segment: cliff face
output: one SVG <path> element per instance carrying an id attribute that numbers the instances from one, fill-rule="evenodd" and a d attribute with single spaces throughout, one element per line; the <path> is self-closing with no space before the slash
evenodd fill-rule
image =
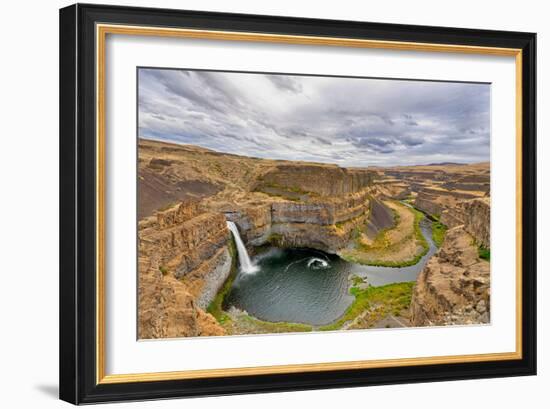
<path id="1" fill-rule="evenodd" d="M 266 243 L 271 233 L 271 226 L 272 222 L 271 213 L 271 203 L 262 203 L 262 204 L 254 206 L 253 205 L 240 207 L 239 209 L 233 208 L 228 212 L 226 212 L 226 217 L 227 219 L 236 223 L 239 229 L 242 240 L 249 246 L 260 246 Z"/>
<path id="2" fill-rule="evenodd" d="M 490 248 L 490 202 L 489 198 L 483 198 L 481 199 L 476 199 L 464 202 L 460 205 L 464 213 L 464 227 L 466 231 L 474 237 L 477 243 L 487 248 Z"/>
<path id="3" fill-rule="evenodd" d="M 418 193 L 414 201 L 415 207 L 433 216 L 439 217 L 445 209 L 451 209 L 457 206 L 457 204 L 464 200 L 468 200 L 480 197 L 480 192 L 474 191 L 472 192 L 468 191 L 448 190 L 440 188 L 422 188 Z"/>
<path id="4" fill-rule="evenodd" d="M 462 225 L 448 230 L 442 246 L 439 250 L 428 262 L 418 277 L 411 303 L 411 323 L 415 326 L 438 325 L 451 325 L 485 323 L 490 322 L 490 264 L 478 257 L 477 247 L 473 245 L 473 237 L 466 232 Z"/>
<path id="5" fill-rule="evenodd" d="M 436 217 L 440 215 L 444 208 L 445 204 L 437 200 L 437 196 L 424 192 L 420 191 L 417 195 L 414 202 L 414 206 L 424 212 Z M 454 207 L 447 202 L 446 205 Z"/>
<path id="6" fill-rule="evenodd" d="M 477 244 L 490 249 L 490 202 L 489 198 L 479 198 L 458 203 L 454 208 L 443 211 L 441 215 L 441 222 L 450 227 L 464 225 L 464 229 L 474 238 Z"/>
<path id="7" fill-rule="evenodd" d="M 259 246 L 268 242 L 283 247 L 308 247 L 334 253 L 346 246 L 349 242 L 353 229 L 364 222 L 368 216 L 370 194 L 368 188 L 371 178 L 370 173 L 366 171 L 350 171 L 332 166 L 313 165 L 309 167 L 301 165 L 276 167 L 261 177 L 261 182 L 255 188 L 258 193 L 251 194 L 257 196 L 260 203 L 234 207 L 226 213 L 226 217 L 236 223 L 245 243 L 250 246 Z M 330 177 L 335 177 L 335 184 L 328 183 Z M 330 192 L 340 192 L 336 196 Z"/>
<path id="8" fill-rule="evenodd" d="M 141 338 L 173 336 L 189 336 L 173 334 L 215 334 L 222 331 L 213 318 L 203 311 L 213 299 L 229 275 L 231 268 L 231 259 L 227 245 L 230 236 L 223 214 L 201 211 L 195 202 L 183 202 L 178 205 L 140 222 L 139 237 L 139 332 Z"/>
<path id="9" fill-rule="evenodd" d="M 348 194 L 338 198 L 318 196 L 301 201 L 290 201 L 283 198 L 270 200 L 266 199 L 258 206 L 245 206 L 227 213 L 226 217 L 236 223 L 245 243 L 250 246 L 259 246 L 269 242 L 284 247 L 308 247 L 334 253 L 348 244 L 353 230 L 356 226 L 364 222 L 368 216 L 369 202 L 368 190 L 364 189 L 360 192 Z"/>
<path id="10" fill-rule="evenodd" d="M 489 197 L 490 193 L 490 167 L 488 162 L 465 165 L 457 164 L 441 164 L 388 168 L 377 168 L 377 189 L 388 197 L 395 199 L 410 199 L 415 207 L 432 216 L 441 217 L 445 211 L 450 210 L 450 217 L 452 221 L 452 211 L 460 202 L 479 198 Z"/>
<path id="11" fill-rule="evenodd" d="M 251 249 L 268 243 L 289 247 L 310 247 L 334 253 L 348 245 L 354 228 L 364 222 L 368 216 L 372 172 L 362 169 L 346 169 L 333 165 L 298 162 L 273 161 L 218 153 L 197 147 L 176 145 L 150 141 L 140 141 L 139 185 L 151 184 L 147 191 L 144 187 L 139 201 L 146 201 L 145 193 L 155 197 L 154 187 L 170 193 L 163 201 L 176 200 L 165 210 L 155 210 L 152 215 L 141 219 L 139 225 L 139 253 L 140 283 L 139 330 L 141 338 L 219 333 L 222 329 L 204 312 L 230 274 L 232 261 L 228 246 L 230 235 L 226 225 L 227 220 L 235 221 L 245 244 Z M 189 193 L 200 200 L 178 201 L 179 195 Z M 142 213 L 146 213 L 150 207 L 161 203 L 150 200 Z M 216 191 L 202 192 L 205 185 L 216 187 Z"/>
<path id="12" fill-rule="evenodd" d="M 206 313 L 198 307 L 193 296 L 188 291 L 184 284 L 170 275 L 165 275 L 160 271 L 157 257 L 149 258 L 140 256 L 139 263 L 139 282 L 138 335 L 139 339 L 224 335 L 224 330 L 211 315 Z"/>
<path id="13" fill-rule="evenodd" d="M 413 200 L 416 206 L 432 215 L 441 216 L 441 221 L 451 227 L 440 251 L 430 259 L 418 279 L 411 306 L 414 325 L 433 325 L 489 322 L 489 264 L 477 258 L 477 243 L 489 248 L 489 227 L 488 172 L 488 164 L 444 167 L 424 166 L 393 170 L 349 169 L 323 164 L 267 160 L 220 153 L 197 147 L 176 145 L 141 140 L 139 156 L 140 203 L 145 204 L 139 224 L 139 338 L 150 338 L 224 334 L 224 330 L 205 310 L 229 276 L 233 262 L 228 245 L 231 236 L 225 220 L 234 221 L 248 250 L 268 243 L 283 247 L 308 247 L 342 255 L 342 251 L 355 250 L 364 256 L 368 249 L 375 254 L 368 260 L 395 262 L 414 258 L 422 248 L 414 237 L 415 214 L 395 200 Z M 376 245 L 379 232 L 385 239 L 380 241 L 391 254 L 391 259 L 384 259 Z"/>
<path id="14" fill-rule="evenodd" d="M 256 187 L 256 190 L 261 190 L 265 188 L 278 187 L 292 191 L 293 190 L 313 193 L 322 196 L 340 196 L 358 192 L 372 184 L 372 173 L 363 169 L 346 169 L 333 165 L 311 164 L 284 164 L 275 167 L 262 175 Z"/>

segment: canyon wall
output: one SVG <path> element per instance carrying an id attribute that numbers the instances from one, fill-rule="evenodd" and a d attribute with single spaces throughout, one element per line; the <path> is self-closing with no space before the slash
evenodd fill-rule
<path id="1" fill-rule="evenodd" d="M 226 213 L 227 219 L 235 222 L 244 241 L 249 246 L 260 246 L 268 242 L 283 247 L 308 247 L 334 253 L 348 244 L 353 229 L 358 225 L 365 222 L 368 216 L 369 200 L 367 192 L 362 192 L 339 199 L 323 200 L 319 198 L 309 201 L 300 203 L 282 200 L 256 206 L 246 207 Z"/>
<path id="2" fill-rule="evenodd" d="M 440 188 L 434 188 L 424 187 L 419 190 L 415 199 L 414 202 L 415 207 L 435 217 L 440 217 L 444 210 L 456 207 L 458 203 L 464 200 L 474 199 L 479 197 L 479 193 L 475 192 L 454 190 L 448 190 Z"/>
<path id="3" fill-rule="evenodd" d="M 186 201 L 167 210 L 157 212 L 156 216 L 146 218 L 139 223 L 138 237 L 139 267 L 139 338 L 179 336 L 191 336 L 187 334 L 216 335 L 222 330 L 204 310 L 214 298 L 231 271 L 231 258 L 228 247 L 229 234 L 223 214 L 200 210 L 197 203 Z M 173 335 L 178 333 L 186 335 Z"/>
<path id="4" fill-rule="evenodd" d="M 490 198 L 478 198 L 460 202 L 453 208 L 444 210 L 441 215 L 441 222 L 449 227 L 464 225 L 464 229 L 474 238 L 477 244 L 489 249 L 490 247 Z"/>
<path id="5" fill-rule="evenodd" d="M 442 246 L 434 256 L 429 260 L 420 274 L 413 292 L 410 309 L 411 315 L 411 322 L 412 326 L 477 324 L 490 322 L 490 264 L 483 260 L 479 259 L 477 247 L 473 244 L 474 240 L 472 236 L 468 234 L 462 225 L 448 230 Z"/>
<path id="6" fill-rule="evenodd" d="M 489 164 L 412 167 L 381 170 L 349 169 L 323 164 L 267 160 L 220 153 L 199 147 L 176 145 L 142 140 L 139 155 L 139 208 L 138 247 L 139 289 L 138 329 L 140 338 L 152 338 L 224 334 L 224 329 L 205 310 L 229 276 L 235 261 L 230 247 L 231 237 L 225 220 L 234 221 L 245 244 L 249 249 L 268 244 L 284 247 L 306 247 L 336 253 L 352 245 L 363 228 L 368 239 L 373 239 L 382 230 L 392 226 L 395 220 L 393 211 L 383 204 L 386 199 L 406 200 L 427 213 L 438 217 L 450 228 L 440 249 L 428 262 L 419 276 L 410 307 L 413 325 L 439 325 L 489 322 L 489 263 L 478 258 L 477 245 L 490 246 Z"/>
<path id="7" fill-rule="evenodd" d="M 257 199 L 255 204 L 241 205 L 225 212 L 227 219 L 235 222 L 245 243 L 250 247 L 271 243 L 283 247 L 308 247 L 334 253 L 346 246 L 349 242 L 353 229 L 366 221 L 368 214 L 370 193 L 369 189 L 372 185 L 372 172 L 364 170 L 350 170 L 331 165 L 304 164 L 292 165 L 285 164 L 271 168 L 265 173 L 258 177 L 258 182 L 249 196 Z"/>
<path id="8" fill-rule="evenodd" d="M 171 275 L 162 273 L 159 268 L 159 261 L 157 256 L 149 257 L 139 257 L 138 312 L 138 338 L 142 339 L 224 335 L 224 331 L 214 318 L 197 306 L 195 299 L 189 292 L 184 284 Z"/>
<path id="9" fill-rule="evenodd" d="M 285 164 L 279 165 L 268 171 L 260 177 L 256 186 L 256 191 L 266 187 L 280 187 L 291 191 L 294 190 L 312 193 L 322 196 L 340 196 L 358 192 L 371 185 L 373 177 L 373 173 L 364 169 L 347 169 L 332 165 L 312 164 Z"/>

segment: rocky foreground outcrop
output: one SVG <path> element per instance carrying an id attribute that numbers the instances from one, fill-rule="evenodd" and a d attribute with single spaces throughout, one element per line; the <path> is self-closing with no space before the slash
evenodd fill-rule
<path id="1" fill-rule="evenodd" d="M 442 246 L 436 254 L 429 260 L 419 276 L 413 292 L 410 309 L 411 315 L 411 322 L 412 326 L 481 324 L 490 322 L 490 264 L 478 257 L 478 251 L 472 236 L 468 234 L 462 225 L 448 230 Z"/>
<path id="2" fill-rule="evenodd" d="M 217 322 L 214 317 L 207 313 L 197 306 L 195 299 L 184 284 L 171 275 L 164 275 L 158 268 L 158 259 L 139 258 L 139 287 L 138 334 L 139 339 L 164 338 L 224 335 L 224 330 Z"/>
<path id="3" fill-rule="evenodd" d="M 460 202 L 453 208 L 447 209 L 441 213 L 441 222 L 449 227 L 455 227 L 460 225 L 464 225 L 464 229 L 474 238 L 477 244 L 489 249 L 490 247 L 490 198 L 478 198 Z"/>
<path id="4" fill-rule="evenodd" d="M 230 273 L 232 262 L 228 247 L 229 233 L 224 215 L 200 210 L 196 202 L 183 202 L 169 210 L 158 212 L 156 216 L 142 220 L 139 225 L 139 262 L 139 309 L 138 326 L 140 338 L 204 335 L 217 335 L 224 332 L 213 317 L 203 311 L 214 298 Z"/>
<path id="5" fill-rule="evenodd" d="M 393 170 L 349 169 L 324 164 L 268 160 L 220 153 L 199 147 L 141 140 L 139 147 L 139 215 L 138 242 L 139 292 L 138 325 L 139 339 L 224 334 L 224 330 L 206 310 L 236 265 L 230 249 L 231 237 L 226 220 L 234 221 L 246 246 L 250 249 L 267 244 L 283 247 L 308 247 L 338 254 L 353 247 L 363 235 L 367 244 L 396 221 L 413 226 L 412 213 L 402 205 L 389 203 L 395 200 L 414 200 L 417 207 L 442 219 L 451 228 L 440 251 L 429 260 L 418 280 L 411 305 L 413 325 L 436 325 L 489 322 L 489 264 L 477 258 L 477 245 L 489 247 L 490 235 L 489 230 L 488 169 L 486 164 L 463 166 L 433 166 L 398 168 Z M 415 255 L 391 249 L 398 262 Z M 394 212 L 402 207 L 408 212 L 394 218 Z"/>

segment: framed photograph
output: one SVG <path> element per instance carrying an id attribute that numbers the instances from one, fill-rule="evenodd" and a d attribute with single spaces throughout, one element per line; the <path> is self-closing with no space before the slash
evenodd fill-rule
<path id="1" fill-rule="evenodd" d="M 526 33 L 92 5 L 74 5 L 60 10 L 60 309 L 60 398 L 76 404 L 97 402 L 357 386 L 536 374 L 535 33 Z"/>

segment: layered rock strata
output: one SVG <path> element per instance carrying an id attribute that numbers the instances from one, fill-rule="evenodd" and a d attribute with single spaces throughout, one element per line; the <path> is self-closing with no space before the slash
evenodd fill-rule
<path id="1" fill-rule="evenodd" d="M 472 236 L 468 234 L 462 225 L 448 230 L 442 246 L 436 254 L 429 260 L 419 276 L 413 292 L 410 309 L 411 315 L 411 322 L 413 326 L 474 324 L 490 322 L 490 264 L 478 258 L 478 251 Z"/>
<path id="2" fill-rule="evenodd" d="M 458 203 L 454 208 L 444 210 L 441 215 L 441 222 L 449 227 L 464 225 L 464 229 L 474 238 L 477 244 L 489 249 L 490 245 L 490 198 L 478 198 Z"/>
<path id="3" fill-rule="evenodd" d="M 201 211 L 195 202 L 183 202 L 178 205 L 140 222 L 138 235 L 139 267 L 139 338 L 179 336 L 192 336 L 185 334 L 216 335 L 223 331 L 211 316 L 203 311 L 213 299 L 231 272 L 231 257 L 227 246 L 229 234 L 223 214 Z M 177 333 L 185 335 L 173 335 Z"/>
<path id="4" fill-rule="evenodd" d="M 321 196 L 340 196 L 358 192 L 371 185 L 373 178 L 373 173 L 364 169 L 349 169 L 343 168 L 333 165 L 311 164 L 285 164 L 279 165 L 261 175 L 255 189 L 260 191 L 267 188 L 281 188 L 285 190 L 315 194 Z"/>
<path id="5" fill-rule="evenodd" d="M 142 339 L 224 335 L 224 330 L 211 315 L 205 312 L 197 306 L 195 299 L 184 284 L 171 275 L 160 272 L 158 257 L 139 257 L 139 273 L 138 300 L 139 304 L 138 315 L 138 338 Z"/>
<path id="6" fill-rule="evenodd" d="M 484 195 L 479 192 L 468 191 L 450 190 L 439 188 L 423 188 L 418 193 L 414 201 L 415 207 L 435 217 L 440 217 L 444 210 L 455 208 L 460 201 L 478 198 Z"/>
<path id="7" fill-rule="evenodd" d="M 248 207 L 227 213 L 226 217 L 236 223 L 245 242 L 250 246 L 260 246 L 269 242 L 284 247 L 308 247 L 334 253 L 348 244 L 352 230 L 356 226 L 364 222 L 368 216 L 369 199 L 366 192 L 349 195 L 339 200 L 325 200 L 318 198 L 305 202 L 278 201 L 254 207 Z"/>

